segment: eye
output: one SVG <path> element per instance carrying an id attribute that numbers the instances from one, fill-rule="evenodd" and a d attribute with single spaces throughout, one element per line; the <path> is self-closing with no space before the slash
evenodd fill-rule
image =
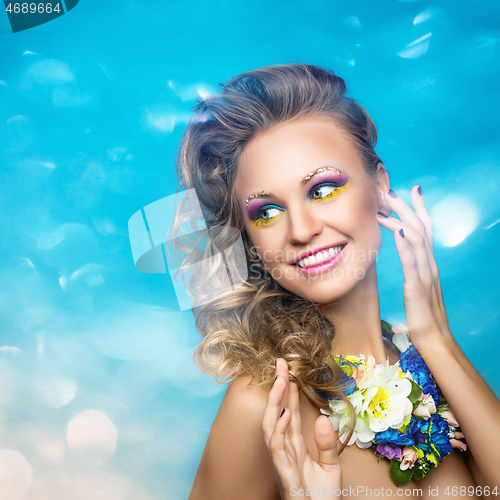
<path id="1" fill-rule="evenodd" d="M 252 221 L 257 225 L 261 225 L 266 223 L 270 221 L 282 213 L 283 213 L 283 210 L 275 206 L 267 205 L 258 210 L 255 217 Z"/>
<path id="2" fill-rule="evenodd" d="M 308 198 L 312 201 L 317 201 L 325 199 L 330 198 L 336 194 L 336 192 L 343 186 L 339 186 L 335 183 L 331 182 L 324 182 L 313 187 Z"/>

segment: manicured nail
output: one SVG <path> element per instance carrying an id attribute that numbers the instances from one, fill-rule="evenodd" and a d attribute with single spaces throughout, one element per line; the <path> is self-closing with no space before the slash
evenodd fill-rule
<path id="1" fill-rule="evenodd" d="M 402 235 L 400 236 L 404 238 L 405 237 L 404 232 L 402 227 L 399 231 L 399 234 Z"/>
<path id="2" fill-rule="evenodd" d="M 418 187 L 418 194 L 421 195 L 422 195 L 422 189 L 420 185 Z"/>
<path id="3" fill-rule="evenodd" d="M 384 218 L 388 218 L 388 215 L 385 214 L 381 212 L 378 212 L 378 215 Z"/>
<path id="4" fill-rule="evenodd" d="M 285 412 L 285 409 L 283 409 L 280 415 L 280 419 L 282 417 Z"/>
<path id="5" fill-rule="evenodd" d="M 397 198 L 397 194 L 391 189 L 389 189 L 388 193 L 391 197 L 396 198 Z"/>

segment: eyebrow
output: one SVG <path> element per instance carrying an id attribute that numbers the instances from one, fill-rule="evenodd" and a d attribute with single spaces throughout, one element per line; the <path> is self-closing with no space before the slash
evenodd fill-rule
<path id="1" fill-rule="evenodd" d="M 305 183 L 311 179 L 315 175 L 319 173 L 323 172 L 327 170 L 333 171 L 338 174 L 342 176 L 342 172 L 338 169 L 334 167 L 328 166 L 324 166 L 318 168 L 313 172 L 308 173 L 302 181 L 302 183 Z M 248 208 L 249 202 L 253 199 L 259 198 L 261 197 L 270 196 L 270 193 L 263 190 L 262 192 L 258 193 L 251 194 L 245 201 L 245 208 Z"/>

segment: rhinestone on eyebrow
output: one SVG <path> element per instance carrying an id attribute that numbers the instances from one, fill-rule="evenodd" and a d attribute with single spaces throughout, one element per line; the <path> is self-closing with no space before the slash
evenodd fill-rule
<path id="1" fill-rule="evenodd" d="M 250 200 L 263 196 L 268 196 L 269 194 L 268 192 L 262 191 L 261 193 L 257 193 L 253 194 L 248 198 L 246 200 L 245 208 L 247 208 L 249 204 Z"/>
<path id="2" fill-rule="evenodd" d="M 336 168 L 334 167 L 327 166 L 325 167 L 320 167 L 314 172 L 309 173 L 303 180 L 302 182 L 304 183 L 310 179 L 313 176 L 318 173 L 320 173 L 326 170 L 330 170 L 340 175 L 342 175 L 342 172 Z"/>

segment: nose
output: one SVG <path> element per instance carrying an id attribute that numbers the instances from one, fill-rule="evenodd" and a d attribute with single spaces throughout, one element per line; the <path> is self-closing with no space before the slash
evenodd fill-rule
<path id="1" fill-rule="evenodd" d="M 320 234 L 323 229 L 323 224 L 319 219 L 315 218 L 310 207 L 299 206 L 293 210 L 289 207 L 288 228 L 288 233 L 287 237 L 289 242 L 293 244 L 306 244 L 316 235 Z"/>

